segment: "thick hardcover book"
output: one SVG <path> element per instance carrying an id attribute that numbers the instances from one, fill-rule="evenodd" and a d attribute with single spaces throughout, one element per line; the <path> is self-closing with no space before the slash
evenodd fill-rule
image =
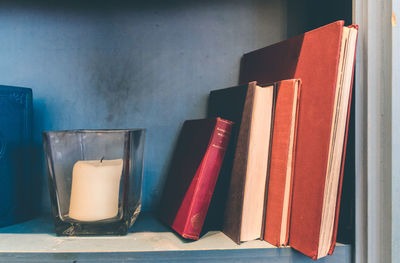
<path id="1" fill-rule="evenodd" d="M 197 240 L 199 238 L 212 196 L 229 141 L 232 124 L 233 122 L 219 118 L 213 118 L 211 119 L 206 119 L 185 121 L 178 142 L 166 183 L 160 205 L 159 212 L 160 219 L 168 225 L 184 238 Z"/>
<path id="2" fill-rule="evenodd" d="M 255 80 L 261 83 L 267 83 L 283 79 L 298 78 L 302 79 L 302 89 L 300 101 L 296 153 L 290 230 L 289 245 L 314 259 L 320 258 L 333 251 L 336 243 L 337 223 L 339 208 L 345 148 L 351 97 L 351 85 L 356 46 L 357 26 L 345 27 L 343 21 L 338 21 L 279 43 L 245 54 L 242 61 L 241 78 L 242 83 Z"/>
<path id="3" fill-rule="evenodd" d="M 31 181 L 31 163 L 30 158 L 31 154 L 32 134 L 32 89 L 6 86 L 0 86 L 0 202 L 0 227 L 16 223 L 25 220 L 30 216 L 31 198 L 30 193 Z"/>
<path id="4" fill-rule="evenodd" d="M 301 82 L 298 78 L 277 82 L 277 89 L 275 115 L 273 129 L 270 167 L 268 188 L 266 198 L 266 210 L 264 232 L 264 240 L 276 246 L 285 246 L 288 244 L 289 230 L 293 177 L 293 169 L 295 157 L 297 126 L 299 101 L 301 90 Z"/>
<path id="5" fill-rule="evenodd" d="M 214 114 L 221 114 L 225 116 L 232 114 L 232 119 L 239 120 L 240 125 L 236 127 L 234 138 L 232 145 L 236 146 L 232 151 L 234 152 L 233 160 L 227 160 L 232 167 L 223 225 L 223 232 L 237 243 L 254 239 L 260 238 L 262 230 L 265 188 L 267 179 L 270 142 L 275 97 L 275 85 L 273 84 L 264 87 L 258 86 L 256 82 L 252 82 L 246 85 L 221 90 L 213 91 L 210 96 L 210 107 Z"/>

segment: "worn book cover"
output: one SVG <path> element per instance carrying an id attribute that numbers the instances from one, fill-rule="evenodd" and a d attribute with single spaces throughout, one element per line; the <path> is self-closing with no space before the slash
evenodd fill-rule
<path id="1" fill-rule="evenodd" d="M 264 231 L 264 240 L 276 246 L 286 246 L 288 243 L 292 193 L 293 177 L 293 169 L 295 157 L 297 127 L 299 100 L 301 92 L 301 80 L 297 79 L 290 79 L 277 82 L 277 89 L 274 125 L 272 140 L 271 156 L 268 189 L 266 192 L 266 209 Z"/>

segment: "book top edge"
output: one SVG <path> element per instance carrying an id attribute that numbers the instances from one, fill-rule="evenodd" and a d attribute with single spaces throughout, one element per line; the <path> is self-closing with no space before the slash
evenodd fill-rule
<path id="1" fill-rule="evenodd" d="M 30 88 L 22 87 L 12 86 L 0 85 L 0 92 L 14 92 L 27 93 L 31 94 L 32 93 L 32 89 Z"/>

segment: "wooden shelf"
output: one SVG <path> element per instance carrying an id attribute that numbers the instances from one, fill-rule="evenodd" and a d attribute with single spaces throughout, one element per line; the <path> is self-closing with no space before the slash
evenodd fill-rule
<path id="1" fill-rule="evenodd" d="M 111 262 L 122 261 L 126 262 L 145 261 L 191 261 L 195 262 L 205 260 L 209 261 L 246 262 L 277 262 L 315 262 L 290 248 L 277 248 L 264 241 L 256 240 L 237 245 L 221 232 L 217 231 L 209 231 L 197 241 L 186 241 L 175 234 L 157 220 L 152 214 L 144 213 L 137 220 L 130 233 L 126 236 L 71 237 L 57 237 L 54 233 L 51 218 L 43 217 L 0 229 L 0 261 L 8 262 L 15 261 L 42 261 L 68 262 L 81 261 Z M 338 244 L 333 255 L 325 258 L 321 262 L 351 262 L 351 245 Z"/>

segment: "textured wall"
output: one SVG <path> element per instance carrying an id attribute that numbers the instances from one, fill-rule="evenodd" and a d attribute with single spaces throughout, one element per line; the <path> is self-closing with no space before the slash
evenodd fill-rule
<path id="1" fill-rule="evenodd" d="M 177 133 L 185 119 L 201 118 L 205 115 L 207 94 L 210 90 L 236 85 L 238 78 L 240 56 L 244 53 L 278 41 L 286 37 L 286 0 L 220 1 L 151 1 L 146 4 L 111 1 L 94 5 L 77 1 L 3 1 L 0 5 L 0 84 L 31 87 L 34 92 L 36 161 L 37 166 L 35 174 L 37 196 L 41 196 L 40 207 L 48 212 L 48 194 L 43 166 L 40 133 L 44 130 L 87 128 L 126 128 L 143 127 L 147 129 L 144 182 L 144 209 L 152 209 L 158 200 Z"/>

